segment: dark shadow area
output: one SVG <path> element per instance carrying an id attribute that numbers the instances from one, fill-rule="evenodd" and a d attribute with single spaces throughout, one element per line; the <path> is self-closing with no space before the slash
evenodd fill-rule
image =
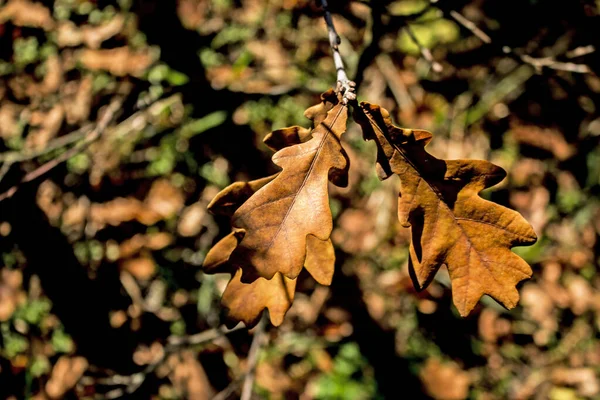
<path id="1" fill-rule="evenodd" d="M 373 369 L 379 392 L 386 399 L 396 399 L 400 398 L 413 399 L 427 399 L 428 397 L 423 394 L 419 378 L 411 370 L 409 361 L 398 356 L 396 352 L 394 330 L 385 330 L 371 317 L 363 300 L 363 295 L 357 277 L 345 275 L 339 267 L 348 256 L 340 251 L 336 251 L 336 270 L 331 288 L 332 295 L 328 305 L 344 308 L 351 317 L 351 323 L 354 329 L 352 335 L 347 339 L 356 341 L 360 347 L 362 355 L 366 358 Z"/>
<path id="2" fill-rule="evenodd" d="M 118 269 L 113 269 L 112 276 L 105 275 L 98 281 L 91 281 L 73 253 L 73 249 L 59 229 L 52 227 L 34 201 L 37 185 L 23 185 L 14 197 L 2 203 L 0 216 L 12 226 L 12 238 L 27 260 L 27 274 L 38 274 L 43 288 L 53 305 L 52 311 L 58 316 L 77 345 L 78 352 L 89 359 L 91 363 L 123 373 L 131 373 L 138 369 L 132 361 L 132 355 L 139 339 L 125 328 L 113 329 L 109 321 L 110 306 L 115 296 L 120 297 L 118 286 Z"/>

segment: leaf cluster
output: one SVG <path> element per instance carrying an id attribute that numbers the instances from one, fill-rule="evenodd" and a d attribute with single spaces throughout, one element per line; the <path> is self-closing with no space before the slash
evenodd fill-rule
<path id="1" fill-rule="evenodd" d="M 275 175 L 248 182 L 236 182 L 219 193 L 209 205 L 210 212 L 231 217 L 232 232 L 216 244 L 207 255 L 203 265 L 207 273 L 228 272 L 233 276 L 221 298 L 230 321 L 242 321 L 251 326 L 257 322 L 264 308 L 268 308 L 273 325 L 281 324 L 293 301 L 297 277 L 304 267 L 320 284 L 329 285 L 333 275 L 335 259 L 333 245 L 330 238 L 333 226 L 328 194 L 328 182 L 343 187 L 348 184 L 349 160 L 339 140 L 346 129 L 348 109 L 331 90 L 321 96 L 321 103 L 308 109 L 304 115 L 314 122 L 311 130 L 296 126 L 273 131 L 263 141 L 276 152 L 271 160 L 283 170 Z M 509 309 L 518 302 L 517 283 L 531 276 L 532 270 L 525 261 L 511 251 L 511 247 L 536 243 L 536 235 L 527 221 L 517 212 L 481 198 L 479 192 L 500 182 L 507 175 L 502 168 L 483 160 L 443 160 L 435 158 L 425 150 L 433 135 L 426 131 L 399 128 L 392 123 L 389 113 L 377 105 L 365 102 L 354 106 L 353 119 L 361 126 L 366 140 L 374 140 L 377 145 L 377 172 L 381 180 L 397 174 L 401 182 L 398 205 L 399 220 L 404 227 L 411 227 L 412 239 L 410 247 L 409 268 L 415 287 L 421 291 L 431 282 L 440 266 L 447 265 L 453 286 L 453 300 L 461 315 L 466 316 L 485 293 Z"/>

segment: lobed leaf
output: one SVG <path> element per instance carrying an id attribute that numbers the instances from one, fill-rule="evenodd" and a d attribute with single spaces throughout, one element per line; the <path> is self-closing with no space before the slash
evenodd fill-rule
<path id="1" fill-rule="evenodd" d="M 295 126 L 274 131 L 265 138 L 264 143 L 278 152 L 273 157 L 284 170 L 278 174 L 247 182 L 236 182 L 223 189 L 211 202 L 208 207 L 211 213 L 235 217 L 243 207 L 252 208 L 254 203 L 261 203 L 262 189 L 273 185 L 266 193 L 281 194 L 294 198 L 294 204 L 299 198 L 307 217 L 323 209 L 322 202 L 328 206 L 326 186 L 328 179 L 340 185 L 347 182 L 347 158 L 338 140 L 345 129 L 347 108 L 339 106 L 336 115 L 328 120 L 328 112 L 334 108 L 338 100 L 332 90 L 321 95 L 322 103 L 307 110 L 306 116 L 313 120 L 315 128 L 311 130 Z M 206 273 L 231 273 L 232 277 L 223 293 L 222 302 L 229 322 L 243 321 L 249 327 L 257 323 L 263 310 L 267 307 L 273 326 L 281 324 L 293 301 L 296 282 L 295 277 L 291 278 L 277 271 L 269 278 L 253 276 L 254 270 L 250 268 L 250 277 L 243 280 L 244 266 L 248 267 L 252 261 L 239 256 L 234 260 L 234 255 L 247 236 L 260 234 L 261 220 L 280 217 L 284 223 L 294 206 L 293 202 L 288 209 L 268 209 L 268 204 L 260 211 L 267 214 L 250 220 L 250 228 L 233 227 L 233 231 L 214 245 L 205 258 L 203 266 Z M 317 215 L 312 217 L 316 223 L 329 222 L 330 227 L 323 240 L 310 232 L 299 231 L 298 235 L 305 235 L 298 274 L 303 265 L 316 281 L 324 285 L 330 285 L 333 276 L 335 259 L 333 244 L 329 238 L 331 231 L 331 215 Z M 302 197 L 311 195 L 322 197 L 308 201 Z M 312 209 L 311 201 L 320 206 Z M 311 166 L 304 165 L 310 160 Z M 293 194 L 285 194 L 287 189 Z M 301 192 L 308 189 L 306 194 Z"/>
<path id="2" fill-rule="evenodd" d="M 466 316 L 475 306 L 482 295 L 488 294 L 507 308 L 514 308 L 519 298 L 515 285 L 522 280 L 531 277 L 532 271 L 528 264 L 510 250 L 514 246 L 534 244 L 537 238 L 530 224 L 517 212 L 481 198 L 477 193 L 500 182 L 507 175 L 503 169 L 487 161 L 479 160 L 440 160 L 428 153 L 424 147 L 431 139 L 431 133 L 424 131 L 404 129 L 394 126 L 388 112 L 379 106 L 363 102 L 354 119 L 360 124 L 367 139 L 375 140 L 378 148 L 378 171 L 381 179 L 385 179 L 393 174 L 399 175 L 401 181 L 398 208 L 400 222 L 405 227 L 411 226 L 412 238 L 410 249 L 409 267 L 415 286 L 419 289 L 424 289 L 434 277 L 441 265 L 446 265 L 452 281 L 453 301 L 462 316 Z"/>
<path id="3" fill-rule="evenodd" d="M 274 163 L 283 169 L 273 180 L 253 194 L 232 216 L 232 226 L 245 230 L 246 234 L 232 255 L 231 262 L 243 269 L 242 281 L 248 281 L 258 276 L 271 280 L 276 273 L 281 273 L 291 279 L 296 279 L 306 260 L 307 236 L 312 235 L 322 241 L 328 240 L 332 230 L 332 218 L 328 200 L 328 181 L 331 176 L 335 183 L 343 184 L 348 168 L 348 159 L 340 143 L 340 137 L 345 131 L 347 116 L 347 107 L 338 103 L 327 113 L 327 117 L 312 130 L 312 138 L 306 142 L 283 148 L 273 156 Z"/>

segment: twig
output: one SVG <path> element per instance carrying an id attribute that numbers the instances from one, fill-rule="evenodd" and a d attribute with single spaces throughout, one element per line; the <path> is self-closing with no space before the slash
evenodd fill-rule
<path id="1" fill-rule="evenodd" d="M 334 63 L 337 74 L 337 85 L 336 90 L 343 95 L 343 103 L 347 104 L 348 101 L 352 101 L 356 99 L 355 88 L 355 83 L 349 80 L 347 75 L 341 55 L 339 51 L 339 44 L 341 43 L 341 39 L 335 28 L 331 14 L 329 10 L 327 0 L 320 0 L 324 10 L 324 18 L 327 26 L 330 46 L 332 50 Z"/>
<path id="2" fill-rule="evenodd" d="M 216 328 L 201 332 L 197 334 L 186 336 L 172 336 L 167 339 L 167 348 L 174 348 L 199 345 L 205 343 L 210 342 L 222 336 L 246 328 L 241 324 L 231 329 L 228 329 L 222 326 L 218 328 Z"/>
<path id="3" fill-rule="evenodd" d="M 555 60 L 554 57 L 535 58 L 528 55 L 521 55 L 520 58 L 523 62 L 528 64 L 532 66 L 539 72 L 544 67 L 550 68 L 555 70 L 559 70 L 578 73 L 590 73 L 591 71 L 587 65 L 583 64 L 578 64 L 571 62 L 563 62 Z"/>
<path id="4" fill-rule="evenodd" d="M 378 55 L 375 60 L 377 66 L 387 83 L 400 109 L 405 113 L 412 114 L 416 108 L 415 103 L 410 95 L 406 86 L 401 78 L 398 70 L 389 56 L 385 54 Z"/>
<path id="5" fill-rule="evenodd" d="M 357 66 L 355 79 L 357 91 L 363 81 L 364 75 L 364 70 L 369 67 L 377 55 L 381 53 L 380 48 L 380 42 L 383 36 L 399 26 L 404 26 L 409 23 L 421 23 L 427 21 L 416 21 L 432 9 L 432 5 L 428 5 L 420 10 L 408 15 L 387 15 L 387 22 L 382 18 L 386 9 L 385 3 L 377 2 L 362 2 L 371 8 L 371 18 L 369 22 L 371 29 L 370 35 L 366 33 L 364 43 Z"/>
<path id="6" fill-rule="evenodd" d="M 0 169 L 0 182 L 1 182 L 9 171 L 11 166 L 13 165 L 13 162 L 11 161 L 6 161 L 2 166 Z"/>
<path id="7" fill-rule="evenodd" d="M 0 162 L 5 162 L 0 170 L 0 183 L 11 166 L 19 162 L 30 160 L 34 159 L 77 142 L 83 139 L 90 140 L 89 136 L 94 127 L 95 123 L 89 123 L 74 131 L 54 139 L 47 144 L 44 148 L 37 150 L 11 151 L 0 153 Z M 181 101 L 180 96 L 176 94 L 162 100 L 158 100 L 154 103 L 143 104 L 143 107 L 137 112 L 133 114 L 120 123 L 116 129 L 118 137 L 135 130 L 135 124 L 139 124 L 140 115 L 146 118 L 154 118 L 163 107 L 169 107 Z M 96 140 L 93 136 L 91 139 Z"/>
<path id="8" fill-rule="evenodd" d="M 93 124 L 87 124 L 76 130 L 52 140 L 42 149 L 35 151 L 13 151 L 5 152 L 0 154 L 0 162 L 8 162 L 13 163 L 30 160 L 39 157 L 48 153 L 66 146 L 75 142 L 81 139 L 93 128 Z"/>
<path id="9" fill-rule="evenodd" d="M 229 330 L 223 326 L 205 331 L 197 334 L 183 337 L 170 336 L 167 340 L 163 353 L 159 358 L 150 364 L 142 371 L 128 376 L 118 375 L 114 375 L 106 379 L 96 379 L 96 383 L 104 385 L 126 385 L 126 388 L 117 388 L 106 393 L 102 398 L 111 399 L 118 398 L 127 395 L 131 395 L 136 392 L 143 383 L 148 375 L 152 373 L 166 360 L 168 356 L 184 347 L 198 345 L 211 342 L 225 335 L 245 328 L 242 324 Z"/>
<path id="10" fill-rule="evenodd" d="M 537 58 L 526 54 L 524 55 L 518 54 L 515 50 L 508 46 L 500 45 L 502 52 L 525 64 L 532 66 L 538 73 L 545 67 L 550 69 L 559 70 L 577 73 L 590 73 L 591 69 L 587 65 L 570 62 L 557 61 L 554 57 L 545 57 Z M 487 44 L 494 44 L 490 36 L 461 14 L 454 10 L 450 10 L 449 14 L 455 21 L 481 40 Z M 590 54 L 596 50 L 593 45 L 579 47 L 579 55 L 576 51 L 574 58 L 581 55 Z M 566 57 L 569 57 L 568 52 Z"/>
<path id="11" fill-rule="evenodd" d="M 267 314 L 264 313 L 255 330 L 247 361 L 247 371 L 244 380 L 240 400 L 250 400 L 252 395 L 254 385 L 256 365 L 258 361 L 258 356 L 264 342 L 265 336 L 265 330 L 267 323 Z"/>
<path id="12" fill-rule="evenodd" d="M 452 9 L 449 13 L 451 17 L 457 21 L 461 25 L 472 33 L 476 36 L 482 41 L 487 44 L 491 44 L 492 42 L 491 37 L 482 30 L 476 26 L 476 24 L 469 20 L 465 17 L 456 11 Z"/>
<path id="13" fill-rule="evenodd" d="M 588 45 L 586 46 L 580 46 L 576 48 L 565 53 L 566 58 L 575 58 L 583 56 L 594 53 L 596 50 L 594 45 Z"/>
<path id="14" fill-rule="evenodd" d="M 432 54 L 430 50 L 422 45 L 408 24 L 407 26 L 406 24 L 405 29 L 411 39 L 418 47 L 421 54 L 426 61 L 430 64 L 433 71 L 437 73 L 442 72 L 443 68 L 441 64 L 434 60 Z"/>
<path id="15" fill-rule="evenodd" d="M 227 387 L 215 395 L 212 399 L 213 400 L 225 400 L 238 389 L 241 384 L 242 380 L 238 378 L 230 383 Z"/>
<path id="16" fill-rule="evenodd" d="M 19 183 L 11 187 L 0 195 L 0 202 L 14 195 L 18 189 L 20 185 L 34 180 L 45 174 L 70 158 L 86 149 L 92 143 L 97 140 L 113 120 L 120 109 L 124 101 L 124 96 L 120 95 L 114 97 L 104 112 L 99 118 L 95 126 L 85 139 L 73 147 L 51 160 L 45 163 L 27 174 L 21 179 Z"/>

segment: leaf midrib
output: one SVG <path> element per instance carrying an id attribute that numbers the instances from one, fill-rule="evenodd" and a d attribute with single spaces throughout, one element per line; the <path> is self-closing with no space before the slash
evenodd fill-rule
<path id="1" fill-rule="evenodd" d="M 266 251 L 270 250 L 273 244 L 280 233 L 288 218 L 290 213 L 294 206 L 299 194 L 303 189 L 316 164 L 316 161 L 323 147 L 326 140 L 332 132 L 332 128 L 341 114 L 344 109 L 345 111 L 345 106 L 342 106 L 336 115 L 331 123 L 327 128 L 325 133 L 318 146 L 311 161 L 310 165 L 301 184 L 298 188 L 293 195 L 293 199 L 284 216 L 277 230 L 274 234 L 272 238 L 266 247 Z"/>
<path id="2" fill-rule="evenodd" d="M 369 112 L 365 110 L 365 112 L 373 123 L 372 124 L 394 149 L 419 176 L 422 180 L 426 182 L 432 192 L 437 196 L 439 201 L 451 216 L 456 226 L 460 229 L 467 241 L 470 249 L 476 250 L 475 251 L 482 264 L 486 265 L 486 268 L 496 283 L 502 285 L 496 278 L 487 265 L 485 258 L 481 255 L 479 250 L 474 245 L 470 237 L 459 223 L 456 216 L 443 199 L 441 194 L 419 171 L 413 162 L 408 157 L 405 151 L 389 140 L 383 131 L 376 122 Z M 468 269 L 467 275 L 470 276 L 470 261 L 466 266 Z M 463 307 L 464 307 L 467 301 L 465 296 Z"/>

